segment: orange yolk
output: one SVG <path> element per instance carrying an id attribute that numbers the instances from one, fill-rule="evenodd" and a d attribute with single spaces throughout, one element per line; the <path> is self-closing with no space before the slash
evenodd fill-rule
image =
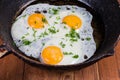
<path id="1" fill-rule="evenodd" d="M 81 27 L 82 23 L 81 19 L 77 16 L 73 15 L 69 15 L 65 17 L 64 18 L 62 22 L 66 24 L 70 27 L 74 29 L 79 29 Z"/>
<path id="2" fill-rule="evenodd" d="M 43 14 L 35 13 L 31 15 L 30 15 L 28 19 L 28 23 L 31 27 L 36 29 L 40 29 L 44 27 L 44 23 L 46 23 L 46 19 L 44 15 Z"/>
<path id="3" fill-rule="evenodd" d="M 47 47 L 42 51 L 41 56 L 44 63 L 52 65 L 58 64 L 63 58 L 63 54 L 60 48 L 56 46 L 49 46 Z"/>

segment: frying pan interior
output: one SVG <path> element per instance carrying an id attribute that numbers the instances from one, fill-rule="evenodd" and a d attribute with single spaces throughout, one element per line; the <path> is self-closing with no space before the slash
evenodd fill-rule
<path id="1" fill-rule="evenodd" d="M 22 6 L 24 7 L 20 9 L 15 16 L 15 18 L 20 15 L 25 8 L 30 5 L 38 4 L 39 3 L 44 3 L 42 4 L 47 3 L 53 5 L 60 5 L 58 6 L 67 5 L 72 5 L 70 6 L 74 5 L 78 5 L 77 6 L 86 8 L 88 12 L 89 11 L 93 16 L 93 19 L 91 24 L 94 30 L 93 36 L 94 36 L 95 41 L 97 45 L 98 50 L 99 49 L 101 44 L 102 44 L 103 40 L 104 40 L 105 30 L 104 25 L 99 14 L 94 10 L 90 7 L 84 4 L 79 2 L 79 3 L 76 1 L 71 1 L 73 2 L 67 1 L 66 2 L 60 1 L 56 1 L 52 2 L 46 1 L 34 1 L 34 2 L 28 5 L 24 6 Z"/>
<path id="2" fill-rule="evenodd" d="M 61 1 L 53 0 L 35 0 L 31 1 L 23 0 L 20 1 L 16 0 L 11 1 L 9 0 L 2 0 L 0 3 L 0 35 L 3 40 L 5 44 L 9 50 L 10 51 L 14 52 L 14 54 L 26 61 L 37 66 L 42 67 L 57 69 L 75 69 L 82 68 L 91 64 L 104 57 L 109 56 L 113 54 L 113 50 L 115 42 L 116 41 L 118 36 L 120 33 L 120 29 L 116 23 L 117 20 L 117 23 L 120 18 L 117 14 L 119 13 L 117 6 L 114 6 L 108 5 L 109 8 L 107 10 L 105 3 L 103 5 L 102 2 L 103 0 L 100 1 L 96 0 L 80 0 L 82 1 L 76 0 L 59 0 Z M 94 36 L 95 41 L 97 45 L 97 49 L 94 55 L 87 61 L 83 63 L 69 66 L 52 66 L 44 64 L 43 64 L 37 60 L 26 56 L 20 51 L 18 49 L 14 44 L 14 43 L 11 36 L 11 28 L 12 24 L 17 16 L 20 15 L 25 8 L 30 5 L 36 4 L 38 3 L 47 3 L 53 5 L 61 5 L 59 6 L 66 5 L 76 5 L 85 8 L 93 15 L 93 19 L 91 24 L 94 30 L 93 36 Z M 113 11 L 110 13 L 108 13 L 111 8 L 114 8 L 118 11 Z M 104 1 L 108 4 L 111 4 L 112 1 L 108 0 Z M 116 19 L 109 20 L 109 18 L 113 18 L 113 15 L 116 16 Z M 114 1 L 113 3 L 117 5 L 116 1 L 115 3 Z M 100 7 L 100 3 L 102 6 L 104 7 Z M 113 26 L 113 24 L 114 24 L 117 26 Z M 117 28 L 118 28 L 118 30 L 114 29 Z M 110 23 L 114 23 L 112 24 Z M 104 10 L 101 10 L 102 9 Z"/>

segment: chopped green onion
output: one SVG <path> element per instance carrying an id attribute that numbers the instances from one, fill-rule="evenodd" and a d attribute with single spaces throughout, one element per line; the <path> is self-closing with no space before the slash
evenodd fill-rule
<path id="1" fill-rule="evenodd" d="M 58 22 L 53 22 L 56 24 L 58 24 Z"/>
<path id="2" fill-rule="evenodd" d="M 52 7 L 53 14 L 58 14 L 58 11 L 60 10 L 53 8 Z"/>
<path id="3" fill-rule="evenodd" d="M 54 8 L 51 9 L 50 7 L 48 12 L 51 14 L 51 13 L 56 15 L 57 13 L 58 15 L 59 10 Z"/>
<path id="4" fill-rule="evenodd" d="M 59 6 L 58 9 L 61 9 Z"/>
<path id="5" fill-rule="evenodd" d="M 72 13 L 75 13 L 75 11 L 72 11 Z"/>
<path id="6" fill-rule="evenodd" d="M 22 39 L 25 39 L 25 36 L 22 36 Z"/>
<path id="7" fill-rule="evenodd" d="M 60 46 L 63 48 L 65 48 L 66 45 L 62 42 L 60 42 Z"/>
<path id="8" fill-rule="evenodd" d="M 49 28 L 48 29 L 51 34 L 55 34 L 55 33 L 59 32 L 59 30 L 55 30 L 57 29 L 53 26 Z"/>
<path id="9" fill-rule="evenodd" d="M 86 40 L 89 41 L 92 39 L 88 37 L 87 36 Z"/>
<path id="10" fill-rule="evenodd" d="M 43 47 L 45 44 L 46 43 L 42 43 Z"/>
<path id="11" fill-rule="evenodd" d="M 32 42 L 28 40 L 22 40 L 23 44 L 26 45 L 30 45 Z"/>
<path id="12" fill-rule="evenodd" d="M 58 16 L 57 15 L 56 20 L 60 20 L 60 16 Z"/>
<path id="13" fill-rule="evenodd" d="M 34 29 L 32 29 L 33 31 L 33 36 L 35 39 L 36 36 L 36 32 L 38 32 Z"/>
<path id="14" fill-rule="evenodd" d="M 44 37 L 48 35 L 48 33 L 46 31 L 42 33 L 41 34 L 39 37 L 39 38 Z"/>
<path id="15" fill-rule="evenodd" d="M 74 45 L 70 44 L 71 47 Z"/>
<path id="16" fill-rule="evenodd" d="M 65 36 L 70 38 L 70 41 L 75 42 L 79 40 L 77 39 L 81 39 L 80 38 L 79 34 L 74 30 L 76 29 L 71 29 L 71 31 L 67 34 Z"/>
<path id="17" fill-rule="evenodd" d="M 73 53 L 71 52 L 63 52 L 64 55 L 73 55 Z"/>
<path id="18" fill-rule="evenodd" d="M 26 17 L 26 15 L 21 16 L 24 17 Z"/>
<path id="19" fill-rule="evenodd" d="M 79 41 L 76 39 L 70 39 L 70 41 L 75 42 Z"/>
<path id="20" fill-rule="evenodd" d="M 28 33 L 27 33 L 21 37 L 23 38 L 21 39 L 26 39 L 24 38 L 30 34 Z"/>
<path id="21" fill-rule="evenodd" d="M 47 22 L 46 18 L 42 18 L 42 22 L 47 23 Z"/>
<path id="22" fill-rule="evenodd" d="M 67 29 L 66 25 L 65 27 L 64 25 L 64 29 Z"/>
<path id="23" fill-rule="evenodd" d="M 61 22 L 64 24 L 66 24 L 66 22 Z"/>
<path id="24" fill-rule="evenodd" d="M 73 58 L 78 58 L 80 56 L 78 55 L 74 55 Z"/>

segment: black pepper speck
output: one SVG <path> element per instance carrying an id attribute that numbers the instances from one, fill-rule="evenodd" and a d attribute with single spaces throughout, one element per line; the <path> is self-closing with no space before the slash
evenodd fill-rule
<path id="1" fill-rule="evenodd" d="M 82 41 L 84 41 L 84 38 L 81 38 Z"/>
<path id="2" fill-rule="evenodd" d="M 21 40 L 18 40 L 19 43 Z"/>
<path id="3" fill-rule="evenodd" d="M 43 10 L 43 13 L 47 13 L 47 11 L 45 10 Z"/>
<path id="4" fill-rule="evenodd" d="M 29 29 L 29 27 L 26 28 Z"/>
<path id="5" fill-rule="evenodd" d="M 70 8 L 66 7 L 67 10 L 70 10 Z"/>
<path id="6" fill-rule="evenodd" d="M 84 55 L 84 59 L 87 59 L 88 58 L 87 55 Z"/>
<path id="7" fill-rule="evenodd" d="M 39 11 L 35 11 L 35 13 L 42 13 Z"/>

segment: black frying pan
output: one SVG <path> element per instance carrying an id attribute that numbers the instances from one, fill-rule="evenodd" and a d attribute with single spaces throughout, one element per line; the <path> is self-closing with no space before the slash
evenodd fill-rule
<path id="1" fill-rule="evenodd" d="M 116 0 L 59 0 L 37 0 L 11 0 L 1 0 L 0 3 L 0 38 L 2 42 L 1 44 L 0 42 L 0 54 L 1 56 L 7 53 L 11 53 L 11 52 L 18 56 L 18 57 L 31 64 L 38 67 L 43 67 L 49 69 L 67 70 L 78 69 L 85 67 L 92 64 L 101 59 L 105 57 L 113 55 L 114 51 L 114 48 L 117 42 L 118 38 L 120 34 L 120 8 L 117 6 L 119 6 Z M 97 44 L 97 49 L 94 55 L 88 60 L 83 63 L 67 66 L 52 66 L 44 64 L 43 64 L 37 60 L 34 59 L 26 56 L 20 51 L 17 48 L 13 43 L 10 32 L 11 30 L 11 26 L 14 21 L 15 17 L 17 17 L 22 11 L 26 7 L 32 4 L 36 4 L 37 3 L 47 3 L 55 5 L 75 5 L 86 8 L 93 16 L 93 18 L 92 25 L 94 30 L 94 34 L 95 40 Z"/>

